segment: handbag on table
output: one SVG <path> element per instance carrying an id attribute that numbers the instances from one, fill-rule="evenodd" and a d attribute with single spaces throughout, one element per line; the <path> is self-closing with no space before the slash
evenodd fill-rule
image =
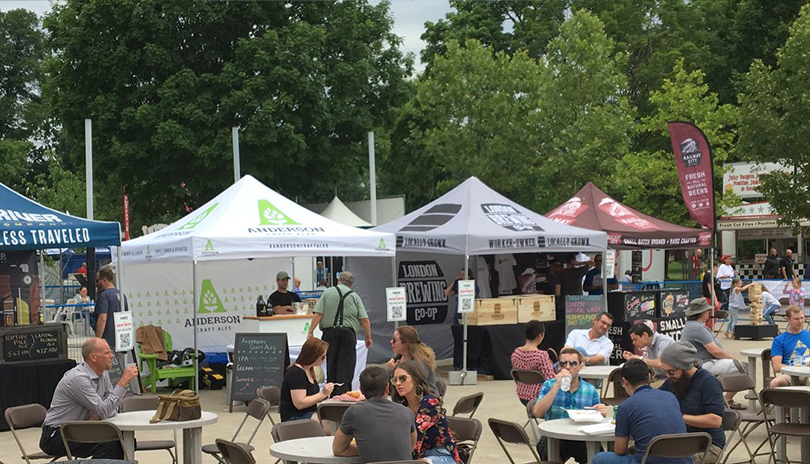
<path id="1" fill-rule="evenodd" d="M 183 421 L 195 420 L 201 418 L 201 408 L 199 395 L 192 390 L 175 389 L 170 395 L 159 395 L 159 401 L 157 409 L 149 423 L 155 423 L 162 420 Z"/>

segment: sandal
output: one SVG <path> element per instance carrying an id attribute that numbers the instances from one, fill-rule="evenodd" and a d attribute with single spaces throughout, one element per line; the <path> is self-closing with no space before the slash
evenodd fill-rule
<path id="1" fill-rule="evenodd" d="M 748 408 L 747 407 L 741 404 L 734 401 L 729 401 L 728 404 L 729 408 L 733 409 L 734 410 L 745 410 Z"/>

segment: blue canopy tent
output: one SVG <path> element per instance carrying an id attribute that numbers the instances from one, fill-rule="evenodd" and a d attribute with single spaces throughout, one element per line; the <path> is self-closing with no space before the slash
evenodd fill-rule
<path id="1" fill-rule="evenodd" d="M 90 220 L 66 214 L 44 206 L 24 196 L 0 183 L 0 252 L 40 250 L 65 247 L 80 248 L 103 246 L 118 246 L 120 253 L 120 225 L 116 222 Z"/>

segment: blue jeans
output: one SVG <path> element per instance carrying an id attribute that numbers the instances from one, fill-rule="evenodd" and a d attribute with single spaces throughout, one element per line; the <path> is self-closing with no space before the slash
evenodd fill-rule
<path id="1" fill-rule="evenodd" d="M 612 452 L 600 452 L 595 454 L 593 460 L 591 464 L 638 464 L 639 462 L 636 458 L 634 454 L 617 455 L 616 453 Z"/>
<path id="2" fill-rule="evenodd" d="M 729 322 L 727 332 L 733 334 L 739 318 L 739 311 L 746 308 L 738 308 L 729 306 L 728 310 L 729 316 Z"/>
<path id="3" fill-rule="evenodd" d="M 781 308 L 781 305 L 778 303 L 772 303 L 771 305 L 767 307 L 765 311 L 763 313 L 763 317 L 767 320 L 769 324 L 775 324 L 775 322 L 772 316 L 777 310 Z"/>
<path id="4" fill-rule="evenodd" d="M 313 411 L 307 411 L 309 412 L 305 412 L 300 415 L 289 417 L 286 422 L 301 420 L 307 420 L 311 419 L 315 412 Z"/>
<path id="5" fill-rule="evenodd" d="M 455 464 L 455 460 L 450 453 L 446 448 L 440 448 L 436 449 L 429 449 L 424 452 L 423 457 L 428 459 L 432 464 Z"/>

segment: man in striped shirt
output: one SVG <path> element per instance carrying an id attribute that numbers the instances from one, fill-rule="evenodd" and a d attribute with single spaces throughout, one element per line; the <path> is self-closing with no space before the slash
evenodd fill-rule
<path id="1" fill-rule="evenodd" d="M 66 373 L 58 384 L 43 424 L 40 448 L 46 453 L 52 456 L 66 456 L 59 428 L 64 423 L 70 421 L 103 420 L 115 416 L 125 393 L 125 386 L 138 375 L 136 366 L 126 368 L 116 386 L 112 386 L 108 371 L 111 367 L 114 354 L 105 340 L 101 338 L 90 338 L 82 346 L 82 356 L 85 361 Z M 124 459 L 124 454 L 119 441 L 94 444 L 69 443 L 71 454 L 78 457 Z"/>

